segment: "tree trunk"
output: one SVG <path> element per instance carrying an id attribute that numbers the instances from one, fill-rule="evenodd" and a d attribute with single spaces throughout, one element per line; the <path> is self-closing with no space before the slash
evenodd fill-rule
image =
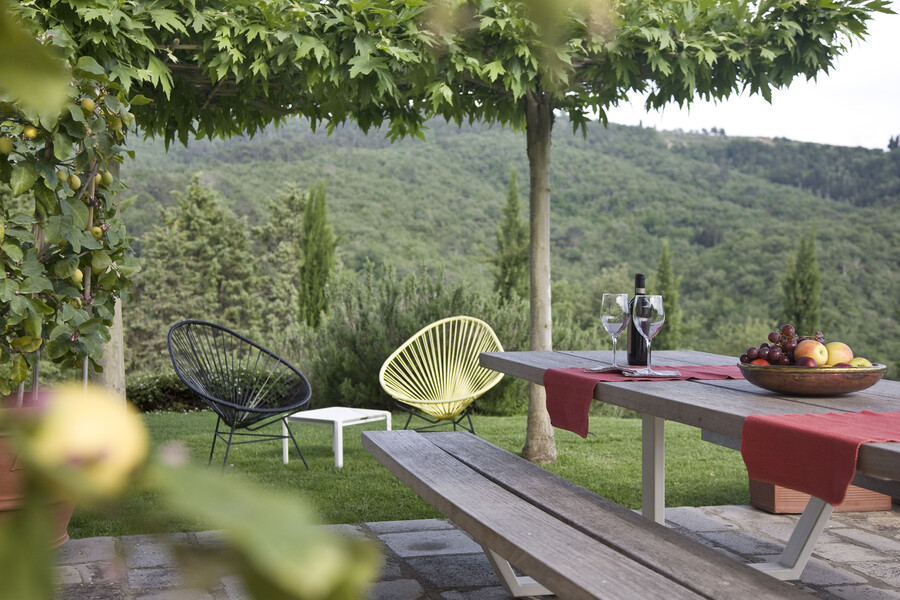
<path id="1" fill-rule="evenodd" d="M 525 96 L 527 149 L 530 173 L 530 349 L 534 351 L 552 350 L 551 282 L 550 277 L 550 189 L 549 185 L 551 133 L 553 121 L 552 105 L 548 96 L 538 89 Z M 553 429 L 546 408 L 546 397 L 544 387 L 532 383 L 529 388 L 529 404 L 526 440 L 522 456 L 532 462 L 540 464 L 556 461 L 557 456 Z"/>
<path id="2" fill-rule="evenodd" d="M 103 356 L 99 362 L 103 367 L 103 372 L 96 375 L 98 383 L 110 389 L 124 401 L 126 396 L 124 352 L 124 340 L 121 299 L 116 299 L 113 325 L 110 329 L 111 340 L 104 345 Z M 117 179 L 120 175 L 119 163 L 111 162 L 108 167 L 110 171 Z"/>

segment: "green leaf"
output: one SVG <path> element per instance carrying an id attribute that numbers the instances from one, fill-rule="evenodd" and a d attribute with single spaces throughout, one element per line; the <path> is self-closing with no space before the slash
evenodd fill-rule
<path id="1" fill-rule="evenodd" d="M 20 247 L 16 244 L 8 241 L 0 245 L 0 249 L 2 249 L 7 256 L 10 261 L 17 263 L 23 260 L 24 255 Z"/>
<path id="2" fill-rule="evenodd" d="M 19 195 L 24 193 L 31 189 L 37 179 L 37 174 L 34 164 L 30 162 L 22 162 L 13 166 L 9 184 L 12 189 L 13 195 Z"/>
<path id="3" fill-rule="evenodd" d="M 488 80 L 492 82 L 496 80 L 498 76 L 502 75 L 506 72 L 503 64 L 499 61 L 494 61 L 486 65 L 485 65 L 483 73 Z"/>
<path id="4" fill-rule="evenodd" d="M 12 280 L 4 277 L 3 279 L 0 279 L 0 302 L 9 303 L 15 297 L 15 293 L 19 290 L 17 284 Z"/>
<path id="5" fill-rule="evenodd" d="M 75 66 L 76 71 L 80 71 L 90 75 L 103 76 L 107 75 L 102 66 L 91 56 L 81 56 L 78 60 Z"/>
<path id="6" fill-rule="evenodd" d="M 59 161 L 67 160 L 73 153 L 74 147 L 70 137 L 58 131 L 52 135 L 54 157 Z"/>
<path id="7" fill-rule="evenodd" d="M 105 271 L 110 265 L 112 261 L 109 255 L 103 251 L 94 251 L 91 255 L 91 267 L 96 270 Z"/>
<path id="8" fill-rule="evenodd" d="M 57 215 L 49 218 L 44 229 L 45 237 L 46 241 L 51 244 L 58 245 L 67 239 L 69 233 L 73 228 L 73 220 L 71 216 L 65 215 Z"/>
<path id="9" fill-rule="evenodd" d="M 36 352 L 41 346 L 44 340 L 40 337 L 32 337 L 24 336 L 13 339 L 10 344 L 12 348 L 21 353 L 29 353 Z"/>
<path id="10" fill-rule="evenodd" d="M 141 106 L 149 104 L 153 101 L 142 94 L 138 94 L 130 99 L 130 104 L 133 106 Z"/>
<path id="11" fill-rule="evenodd" d="M 20 354 L 13 359 L 13 364 L 10 375 L 10 379 L 15 383 L 25 381 L 28 377 L 30 370 L 27 360 L 24 356 Z M 8 521 L 16 521 L 16 519 L 12 519 Z"/>
<path id="12" fill-rule="evenodd" d="M 27 277 L 19 287 L 20 294 L 26 294 L 39 293 L 46 290 L 52 290 L 52 284 L 49 279 L 43 276 L 34 276 L 32 277 Z"/>

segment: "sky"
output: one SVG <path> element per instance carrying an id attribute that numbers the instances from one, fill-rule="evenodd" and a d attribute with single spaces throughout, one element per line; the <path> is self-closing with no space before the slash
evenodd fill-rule
<path id="1" fill-rule="evenodd" d="M 608 112 L 610 122 L 629 125 L 641 125 L 662 130 L 700 131 L 713 128 L 724 129 L 727 136 L 782 137 L 799 141 L 848 146 L 885 149 L 891 137 L 900 135 L 900 14 L 890 15 L 877 14 L 869 23 L 869 34 L 864 40 L 855 42 L 846 53 L 837 59 L 830 73 L 810 82 L 801 77 L 796 79 L 789 88 L 774 91 L 771 105 L 761 97 L 752 97 L 746 94 L 716 104 L 711 102 L 696 102 L 687 110 L 674 105 L 666 106 L 660 111 L 645 111 L 642 97 L 635 95 L 628 104 L 621 104 Z M 893 1 L 890 8 L 900 13 L 900 2 Z"/>

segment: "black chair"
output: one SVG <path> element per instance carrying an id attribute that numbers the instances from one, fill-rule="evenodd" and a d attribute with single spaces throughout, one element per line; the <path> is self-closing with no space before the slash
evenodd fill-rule
<path id="1" fill-rule="evenodd" d="M 308 465 L 286 421 L 288 415 L 308 407 L 311 395 L 310 385 L 306 377 L 293 366 L 261 346 L 225 327 L 197 320 L 185 320 L 172 326 L 168 333 L 168 349 L 177 375 L 189 388 L 200 396 L 218 416 L 217 422 L 208 464 L 211 464 L 217 438 L 226 443 L 223 471 L 226 464 L 231 445 L 291 438 L 308 471 Z M 284 434 L 256 433 L 257 429 L 282 421 Z M 251 436 L 247 441 L 233 441 L 234 436 Z M 225 429 L 219 430 L 222 423 L 228 427 L 227 436 Z"/>

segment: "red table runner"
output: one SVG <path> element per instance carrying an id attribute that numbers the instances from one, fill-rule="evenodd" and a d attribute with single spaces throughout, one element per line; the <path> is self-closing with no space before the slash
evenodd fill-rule
<path id="1" fill-rule="evenodd" d="M 595 385 L 600 382 L 653 381 L 697 379 L 702 380 L 743 379 L 740 369 L 735 365 L 711 366 L 679 367 L 654 366 L 654 370 L 676 370 L 680 372 L 680 377 L 630 377 L 617 373 L 584 373 L 584 367 L 561 369 L 547 369 L 544 374 L 543 384 L 546 390 L 547 408 L 553 426 L 576 433 L 584 438 L 588 432 L 588 415 L 590 404 L 593 400 Z"/>
<path id="2" fill-rule="evenodd" d="M 857 413 L 799 414 L 785 415 L 752 415 L 746 418 L 742 430 L 741 450 L 750 478 L 778 485 L 809 494 L 834 505 L 842 503 L 856 471 L 858 449 L 862 443 L 900 441 L 900 412 L 878 413 L 870 410 Z"/>

